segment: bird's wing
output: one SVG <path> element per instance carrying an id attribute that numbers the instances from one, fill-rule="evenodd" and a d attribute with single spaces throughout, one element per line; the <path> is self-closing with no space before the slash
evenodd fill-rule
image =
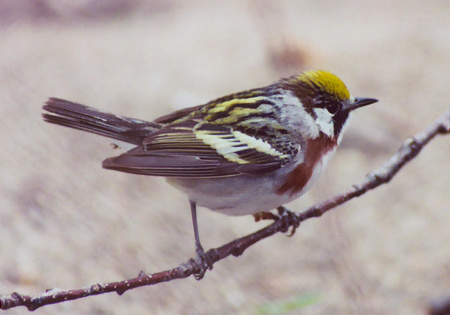
<path id="1" fill-rule="evenodd" d="M 234 176 L 242 174 L 252 174 L 259 175 L 277 170 L 292 159 L 293 155 L 282 152 L 274 148 L 267 142 L 260 138 L 253 137 L 224 125 L 215 125 L 193 119 L 189 119 L 166 126 L 147 137 L 142 145 L 119 156 L 107 159 L 103 163 L 104 168 L 137 174 L 170 177 L 215 177 Z"/>

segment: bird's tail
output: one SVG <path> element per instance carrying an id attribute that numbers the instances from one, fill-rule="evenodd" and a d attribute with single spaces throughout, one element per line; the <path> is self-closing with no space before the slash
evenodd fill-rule
<path id="1" fill-rule="evenodd" d="M 116 115 L 109 113 L 102 112 L 90 107 L 61 99 L 55 98 L 50 98 L 42 108 L 46 111 L 43 115 L 44 120 L 51 123 L 85 131 L 132 144 L 140 145 L 147 136 L 161 128 L 161 124 Z"/>

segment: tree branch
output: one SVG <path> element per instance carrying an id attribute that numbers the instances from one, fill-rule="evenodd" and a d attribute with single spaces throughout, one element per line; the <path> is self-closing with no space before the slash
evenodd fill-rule
<path id="1" fill-rule="evenodd" d="M 368 174 L 362 182 L 353 186 L 349 190 L 312 207 L 296 214 L 297 220 L 287 222 L 293 226 L 310 218 L 319 217 L 328 211 L 344 203 L 353 198 L 360 196 L 366 192 L 390 181 L 403 166 L 417 156 L 427 143 L 437 135 L 450 133 L 450 110 L 446 110 L 442 116 L 420 133 L 405 142 L 394 156 L 378 169 Z M 70 290 L 52 289 L 35 296 L 28 296 L 17 293 L 0 296 L 0 309 L 5 310 L 13 307 L 24 306 L 31 311 L 43 306 L 110 292 L 115 292 L 120 295 L 130 289 L 188 277 L 202 272 L 199 267 L 200 262 L 193 259 L 175 268 L 168 270 L 151 274 L 141 271 L 138 277 L 124 281 L 102 284 L 96 284 L 80 289 Z M 254 233 L 235 240 L 218 248 L 209 250 L 206 254 L 210 260 L 211 265 L 231 255 L 239 256 L 248 248 L 254 244 L 276 233 L 286 231 L 286 220 L 277 220 L 272 224 Z"/>

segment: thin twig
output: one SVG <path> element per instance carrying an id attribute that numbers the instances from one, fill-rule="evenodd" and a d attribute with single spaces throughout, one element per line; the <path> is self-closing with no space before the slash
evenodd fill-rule
<path id="1" fill-rule="evenodd" d="M 0 309 L 6 310 L 13 307 L 24 306 L 31 311 L 43 306 L 110 292 L 115 292 L 120 295 L 130 289 L 188 277 L 200 273 L 199 262 L 194 259 L 188 261 L 173 269 L 151 274 L 141 271 L 138 277 L 124 281 L 102 284 L 95 284 L 85 288 L 72 290 L 51 289 L 41 294 L 32 297 L 16 293 L 6 296 L 0 296 Z M 297 214 L 298 218 L 297 223 L 314 217 L 319 217 L 328 211 L 385 183 L 389 182 L 403 166 L 417 156 L 427 143 L 437 135 L 450 133 L 450 109 L 426 129 L 412 138 L 405 141 L 396 154 L 381 167 L 367 175 L 361 183 L 354 185 L 347 191 Z M 254 233 L 235 240 L 218 248 L 209 250 L 206 254 L 212 264 L 231 255 L 239 256 L 248 248 L 254 244 L 276 233 L 286 231 L 286 221 L 278 220 L 272 224 Z M 290 222 L 292 226 L 296 222 Z"/>

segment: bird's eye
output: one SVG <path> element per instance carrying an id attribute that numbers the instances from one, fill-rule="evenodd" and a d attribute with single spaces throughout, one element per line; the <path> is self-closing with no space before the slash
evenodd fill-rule
<path id="1" fill-rule="evenodd" d="M 339 110 L 340 108 L 340 104 L 335 102 L 330 102 L 332 103 L 327 104 L 325 108 L 326 108 L 326 109 L 331 115 L 335 115 Z"/>

